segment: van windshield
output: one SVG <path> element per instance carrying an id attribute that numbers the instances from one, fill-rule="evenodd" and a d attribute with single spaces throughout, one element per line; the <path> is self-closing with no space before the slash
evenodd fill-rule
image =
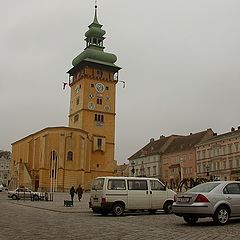
<path id="1" fill-rule="evenodd" d="M 92 190 L 103 190 L 104 178 L 97 178 L 99 179 L 95 179 L 93 182 L 92 186 Z"/>

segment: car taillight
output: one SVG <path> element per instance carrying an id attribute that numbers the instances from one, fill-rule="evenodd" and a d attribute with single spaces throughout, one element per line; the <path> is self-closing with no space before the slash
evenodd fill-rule
<path id="1" fill-rule="evenodd" d="M 106 198 L 102 198 L 101 204 L 102 203 L 106 203 Z"/>
<path id="2" fill-rule="evenodd" d="M 209 202 L 208 198 L 205 196 L 201 194 L 198 194 L 197 199 L 196 197 L 195 202 Z"/>

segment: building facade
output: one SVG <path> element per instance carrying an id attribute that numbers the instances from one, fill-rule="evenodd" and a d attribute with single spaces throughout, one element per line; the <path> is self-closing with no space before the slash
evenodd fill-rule
<path id="1" fill-rule="evenodd" d="M 195 145 L 204 140 L 212 137 L 214 133 L 211 129 L 206 129 L 208 130 L 196 133 L 185 136 L 180 136 L 173 141 L 171 143 L 163 154 L 162 157 L 162 164 L 161 168 L 162 180 L 165 184 L 171 188 L 177 188 L 181 180 L 185 179 L 196 178 L 197 174 L 196 173 L 196 160 Z"/>
<path id="2" fill-rule="evenodd" d="M 196 152 L 197 172 L 197 176 L 211 179 L 224 180 L 235 180 L 240 179 L 240 127 L 236 130 L 232 127 L 231 131 L 217 136 L 216 134 L 210 139 L 202 142 L 196 145 Z"/>
<path id="3" fill-rule="evenodd" d="M 8 187 L 8 185 L 10 178 L 10 170 L 9 172 L 10 166 L 10 160 L 11 156 L 10 152 L 2 151 L 0 151 L 0 185 L 2 185 Z"/>
<path id="4" fill-rule="evenodd" d="M 115 140 L 115 113 L 116 85 L 118 82 L 118 71 L 121 69 L 115 63 L 117 59 L 116 55 L 104 51 L 104 38 L 105 32 L 102 27 L 97 18 L 97 6 L 95 6 L 95 13 L 93 22 L 88 26 L 88 30 L 85 34 L 86 47 L 72 62 L 73 67 L 68 71 L 69 77 L 69 85 L 71 89 L 69 116 L 69 127 L 59 127 L 47 128 L 32 134 L 12 144 L 12 149 L 13 155 L 11 163 L 11 180 L 12 187 L 22 185 L 41 190 L 49 190 L 53 188 L 58 191 L 63 191 L 67 190 L 72 186 L 83 185 L 85 189 L 89 189 L 93 179 L 98 176 L 112 175 L 116 165 L 114 158 Z"/>
<path id="5" fill-rule="evenodd" d="M 145 145 L 145 146 L 130 157 L 128 158 L 129 162 L 129 176 L 140 176 L 155 177 L 161 179 L 162 179 L 162 175 L 161 164 L 162 153 L 166 150 L 169 145 L 177 136 L 173 135 L 172 136 L 164 137 L 166 136 L 162 136 L 157 140 L 153 140 L 155 139 L 151 138 L 149 143 Z"/>

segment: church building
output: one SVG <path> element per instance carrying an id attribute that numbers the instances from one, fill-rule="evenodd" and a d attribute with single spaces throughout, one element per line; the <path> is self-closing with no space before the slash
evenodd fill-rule
<path id="1" fill-rule="evenodd" d="M 97 6 L 95 6 L 95 13 L 93 22 L 88 26 L 88 30 L 85 34 L 85 38 L 86 46 L 82 53 L 75 57 L 72 62 L 72 68 L 67 72 L 69 75 L 69 85 L 71 89 L 69 116 L 69 127 L 48 127 L 41 130 L 12 143 L 12 157 L 10 167 L 11 181 L 10 188 L 21 186 L 29 187 L 34 190 L 45 191 L 68 191 L 71 186 L 75 186 L 82 185 L 85 190 L 89 189 L 92 181 L 95 177 L 100 176 L 112 175 L 116 166 L 116 161 L 114 160 L 115 138 L 115 114 L 116 85 L 118 82 L 118 73 L 121 68 L 116 65 L 117 57 L 113 54 L 104 51 L 104 38 L 105 32 L 102 27 L 97 18 Z"/>

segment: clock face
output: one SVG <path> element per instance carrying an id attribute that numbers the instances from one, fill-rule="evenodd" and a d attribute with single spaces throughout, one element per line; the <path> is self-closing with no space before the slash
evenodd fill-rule
<path id="1" fill-rule="evenodd" d="M 88 109 L 90 110 L 94 110 L 95 108 L 95 106 L 93 102 L 89 102 L 88 105 Z"/>
<path id="2" fill-rule="evenodd" d="M 105 86 L 101 83 L 96 83 L 95 87 L 97 92 L 102 93 L 105 91 Z"/>
<path id="3" fill-rule="evenodd" d="M 105 105 L 104 108 L 106 112 L 109 112 L 110 110 L 110 106 L 109 105 Z"/>

